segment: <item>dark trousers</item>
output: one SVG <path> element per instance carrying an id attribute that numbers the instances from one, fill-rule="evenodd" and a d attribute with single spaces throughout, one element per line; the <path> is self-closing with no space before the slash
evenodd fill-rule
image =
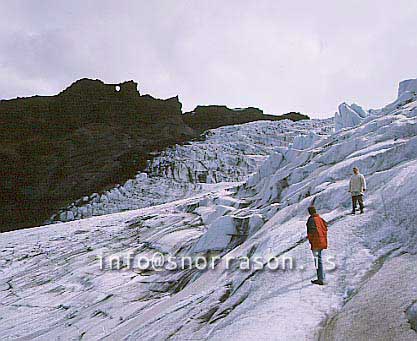
<path id="1" fill-rule="evenodd" d="M 363 195 L 354 195 L 356 196 L 352 196 L 352 212 L 355 212 L 358 202 L 359 203 L 360 211 L 363 212 L 364 206 L 363 199 Z"/>
<path id="2" fill-rule="evenodd" d="M 312 250 L 312 251 L 314 258 L 315 266 L 317 274 L 317 279 L 321 281 L 325 280 L 324 279 L 325 273 L 324 275 L 322 256 L 322 250 Z"/>

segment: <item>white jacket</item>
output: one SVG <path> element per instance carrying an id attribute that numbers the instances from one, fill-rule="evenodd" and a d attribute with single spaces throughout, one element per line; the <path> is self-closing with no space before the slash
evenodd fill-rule
<path id="1" fill-rule="evenodd" d="M 357 174 L 352 175 L 349 186 L 349 193 L 350 191 L 352 195 L 359 195 L 363 194 L 364 191 L 366 191 L 366 182 L 365 178 L 362 174 L 358 173 L 360 174 L 355 175 Z"/>

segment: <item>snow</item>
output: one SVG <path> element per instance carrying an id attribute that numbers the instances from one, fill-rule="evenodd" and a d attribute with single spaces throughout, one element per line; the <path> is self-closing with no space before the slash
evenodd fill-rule
<path id="1" fill-rule="evenodd" d="M 224 250 L 228 245 L 232 239 L 232 235 L 237 233 L 234 222 L 232 216 L 221 216 L 212 222 L 209 226 L 207 231 L 197 242 L 191 250 L 192 253 L 205 252 L 213 250 L 218 251 Z"/>
<path id="2" fill-rule="evenodd" d="M 313 131 L 312 131 L 307 135 L 300 135 L 295 137 L 292 146 L 292 148 L 297 149 L 302 149 L 300 150 L 306 149 L 312 146 L 316 141 L 320 139 L 320 136 Z"/>
<path id="3" fill-rule="evenodd" d="M 406 312 L 406 316 L 413 330 L 417 331 L 417 301 L 407 308 Z"/>
<path id="4" fill-rule="evenodd" d="M 410 92 L 416 94 L 417 92 L 417 79 L 408 79 L 410 80 L 405 80 L 400 82 L 398 92 L 398 98 L 407 92 Z"/>
<path id="5" fill-rule="evenodd" d="M 416 340 L 416 332 L 409 327 L 413 317 L 411 302 L 415 300 L 417 293 L 417 287 L 415 283 L 415 270 L 417 266 L 417 256 L 405 254 L 386 261 L 374 276 L 370 277 L 359 291 L 347 303 L 339 313 L 335 316 L 321 333 L 321 339 L 366 340 Z M 402 281 L 393 280 L 399 273 Z M 414 320 L 416 315 L 414 310 Z"/>
<path id="6" fill-rule="evenodd" d="M 124 190 L 110 191 L 100 197 L 103 213 L 116 209 L 118 213 L 6 233 L 1 237 L 0 282 L 0 338 L 44 339 L 173 340 L 195 339 L 208 340 L 309 340 L 325 335 L 340 337 L 354 333 L 354 338 L 381 339 L 385 327 L 392 335 L 414 337 L 410 322 L 414 318 L 417 242 L 417 101 L 410 96 L 408 101 L 388 105 L 361 119 L 358 125 L 332 132 L 332 120 L 278 124 L 270 122 L 220 128 L 209 132 L 213 138 L 170 149 L 161 154 L 145 176 L 140 175 L 140 181 L 148 181 L 147 194 L 172 190 L 180 182 L 186 187 L 201 185 L 205 190 L 190 191 L 178 200 L 172 195 L 162 200 L 162 204 L 146 199 L 154 205 L 124 212 L 120 212 L 125 192 L 138 195 L 137 178 L 131 180 Z M 316 275 L 306 235 L 307 208 L 313 203 L 329 225 L 329 249 L 324 252 L 327 286 L 316 286 L 309 283 Z M 177 270 L 128 268 L 127 256 L 130 252 L 151 258 L 156 254 L 216 260 L 214 269 L 200 270 L 195 266 Z M 368 187 L 365 197 L 365 215 L 349 216 L 351 201 L 348 191 L 348 182 L 353 166 L 358 166 L 367 179 Z M 291 267 L 272 270 L 265 267 L 271 257 L 290 259 Z M 107 262 L 102 270 L 99 262 L 113 255 L 122 255 L 121 270 L 111 270 Z M 264 269 L 253 267 L 243 270 L 238 266 L 241 259 L 259 260 Z M 206 171 L 206 183 L 199 183 L 197 177 L 182 178 L 195 169 Z M 215 182 L 211 170 L 218 168 L 220 181 Z M 79 207 L 70 212 L 79 217 Z M 349 106 L 359 116 L 358 107 Z"/>
<path id="7" fill-rule="evenodd" d="M 345 103 L 341 103 L 338 108 L 338 113 L 335 114 L 335 130 L 338 131 L 344 128 L 348 128 L 356 126 L 361 123 L 367 114 L 361 107 L 355 104 L 349 105 Z"/>
<path id="8" fill-rule="evenodd" d="M 320 121 L 314 120 L 292 123 L 288 120 L 282 121 L 260 121 L 239 125 L 222 127 L 205 132 L 201 141 L 194 141 L 188 144 L 175 146 L 167 149 L 150 161 L 149 160 L 145 172 L 140 172 L 132 179 L 127 180 L 124 184 L 100 194 L 95 193 L 88 197 L 81 198 L 51 217 L 47 223 L 62 221 L 68 221 L 156 205 L 184 198 L 194 194 L 211 191 L 216 188 L 215 183 L 244 181 L 251 174 L 274 152 L 277 147 L 283 146 L 287 147 L 294 139 L 298 141 L 305 135 L 309 133 L 310 140 L 303 141 L 304 147 L 317 139 L 317 133 L 322 133 L 330 128 L 331 121 Z"/>

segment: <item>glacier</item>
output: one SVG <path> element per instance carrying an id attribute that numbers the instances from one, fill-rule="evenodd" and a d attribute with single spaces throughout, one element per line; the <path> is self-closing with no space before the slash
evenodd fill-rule
<path id="1" fill-rule="evenodd" d="M 218 183 L 245 181 L 250 174 L 256 171 L 260 164 L 280 146 L 287 146 L 293 142 L 299 144 L 303 136 L 317 136 L 331 130 L 332 120 L 313 120 L 293 122 L 289 120 L 277 121 L 259 121 L 238 125 L 222 127 L 206 131 L 201 137 L 200 141 L 193 141 L 184 145 L 177 145 L 162 152 L 147 163 L 146 169 L 124 183 L 102 193 L 97 193 L 78 199 L 52 216 L 46 223 L 69 221 L 156 205 L 187 197 L 194 194 L 215 190 Z M 310 140 L 303 142 L 309 144 Z"/>
<path id="2" fill-rule="evenodd" d="M 410 88 L 412 82 L 399 86 L 407 95 L 365 117 L 347 129 L 334 129 L 335 120 L 315 120 L 309 123 L 261 122 L 222 128 L 218 137 L 167 150 L 154 160 L 147 175 L 139 175 L 117 193 L 100 196 L 101 213 L 114 213 L 1 234 L 0 335 L 1 339 L 176 340 L 196 339 L 201 340 L 281 340 L 392 339 L 415 340 L 416 332 L 411 327 L 415 320 L 417 243 L 417 97 Z M 324 253 L 336 267 L 327 271 L 327 285 L 320 287 L 309 283 L 316 273 L 306 238 L 307 207 L 313 203 L 329 224 L 329 249 Z M 129 253 L 149 257 L 155 256 L 198 257 L 214 261 L 214 269 L 201 270 L 197 268 L 145 270 L 128 266 Z M 211 186 L 175 196 L 169 193 L 161 201 L 145 199 L 153 205 L 123 212 L 122 202 L 141 202 L 130 198 L 153 177 L 156 182 L 148 186 L 156 194 L 160 183 L 161 198 L 170 186 L 161 179 L 185 184 L 186 188 Z M 349 176 L 354 165 L 367 177 L 368 187 L 365 197 L 365 215 L 350 216 Z M 294 259 L 294 268 L 274 271 L 256 268 L 242 269 L 227 259 L 283 257 Z M 119 255 L 123 261 L 119 270 L 99 267 L 101 258 Z M 195 169 L 205 171 L 205 182 L 199 182 L 198 177 L 186 175 Z M 84 217 L 77 207 L 74 216 Z M 244 166 L 236 168 L 238 156 Z M 282 140 L 286 132 L 292 137 L 286 141 Z M 216 177 L 210 171 L 219 169 Z M 207 133 L 217 135 L 219 129 Z M 350 107 L 358 114 L 358 107 Z"/>

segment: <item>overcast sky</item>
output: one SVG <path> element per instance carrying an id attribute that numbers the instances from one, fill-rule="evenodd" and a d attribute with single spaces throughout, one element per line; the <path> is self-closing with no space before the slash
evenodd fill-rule
<path id="1" fill-rule="evenodd" d="M 270 114 L 280 114 L 290 111 L 300 111 L 315 117 L 330 117 L 342 101 L 356 102 L 366 108 L 378 108 L 394 100 L 399 80 L 417 77 L 417 0 L 339 1 L 277 1 L 228 1 L 137 0 L 127 1 L 31 1 L 1 0 L 0 5 L 0 98 L 55 94 L 81 77 L 98 78 L 111 83 L 133 79 L 138 82 L 141 93 L 149 93 L 156 97 L 165 98 L 179 95 L 184 111 L 193 109 L 197 104 L 223 104 L 233 107 L 257 106 Z"/>

